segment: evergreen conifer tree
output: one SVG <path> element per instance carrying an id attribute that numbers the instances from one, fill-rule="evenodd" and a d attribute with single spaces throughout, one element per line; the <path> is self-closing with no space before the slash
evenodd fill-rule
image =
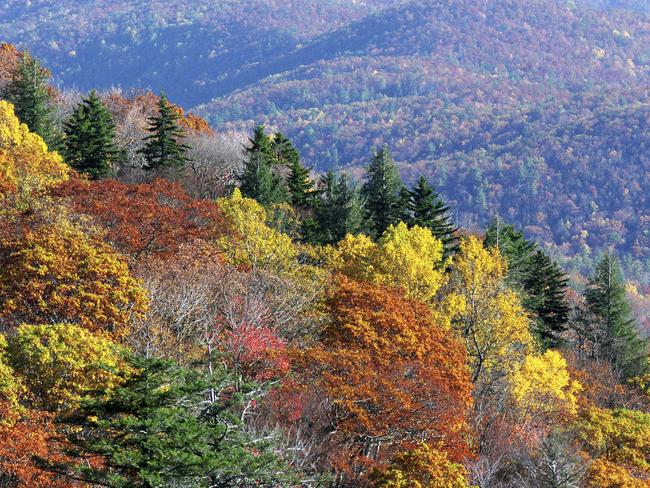
<path id="1" fill-rule="evenodd" d="M 545 346 L 552 347 L 559 347 L 562 343 L 561 334 L 566 331 L 569 312 L 569 308 L 566 297 L 568 286 L 568 278 L 558 264 L 542 251 L 538 250 L 531 258 L 529 265 L 529 270 L 525 277 L 523 284 L 525 295 L 523 303 L 527 309 L 533 312 L 536 318 L 536 332 Z"/>
<path id="2" fill-rule="evenodd" d="M 545 347 L 556 347 L 561 345 L 561 335 L 566 330 L 569 310 L 566 295 L 569 279 L 559 266 L 533 242 L 526 240 L 523 233 L 495 218 L 490 225 L 486 233 L 485 242 L 486 247 L 498 247 L 500 252 L 508 260 L 508 269 L 507 280 L 509 285 L 521 293 L 523 306 L 535 317 L 535 330 Z"/>
<path id="3" fill-rule="evenodd" d="M 185 137 L 185 132 L 179 124 L 179 117 L 163 93 L 158 102 L 158 113 L 149 119 L 148 136 L 144 138 L 145 145 L 139 152 L 144 156 L 145 162 L 144 170 L 181 171 L 189 160 L 186 152 L 191 148 L 182 142 Z"/>
<path id="4" fill-rule="evenodd" d="M 290 468 L 278 459 L 264 440 L 254 442 L 255 452 L 251 448 L 253 439 L 241 424 L 241 400 L 245 394 L 252 395 L 261 388 L 253 383 L 240 384 L 232 374 L 218 367 L 208 376 L 196 370 L 183 368 L 169 360 L 134 358 L 135 373 L 112 392 L 101 392 L 85 401 L 79 410 L 64 420 L 70 426 L 68 438 L 74 454 L 81 458 L 100 456 L 106 461 L 97 465 L 61 466 L 57 468 L 90 483 L 110 487 L 219 486 L 292 486 L 295 482 Z M 233 394 L 240 387 L 243 391 Z"/>
<path id="5" fill-rule="evenodd" d="M 588 320 L 595 321 L 595 325 L 600 332 L 600 345 L 601 353 L 611 362 L 615 369 L 624 377 L 629 377 L 641 374 L 648 370 L 648 343 L 639 337 L 636 321 L 633 317 L 627 299 L 620 268 L 617 261 L 613 256 L 606 254 L 597 265 L 594 275 L 589 282 L 584 294 L 589 315 Z"/>
<path id="6" fill-rule="evenodd" d="M 458 248 L 459 241 L 456 234 L 458 230 L 452 223 L 449 208 L 441 198 L 436 193 L 432 187 L 424 177 L 420 177 L 416 185 L 409 193 L 410 198 L 408 204 L 409 212 L 409 218 L 408 223 L 411 227 L 416 225 L 431 229 L 434 236 L 441 240 L 444 246 L 445 257 L 455 253 Z"/>
<path id="7" fill-rule="evenodd" d="M 272 147 L 277 164 L 284 166 L 288 171 L 287 178 L 287 185 L 292 205 L 303 208 L 307 207 L 312 196 L 314 183 L 310 178 L 310 171 L 302 165 L 298 151 L 289 139 L 281 133 L 276 133 L 272 142 Z"/>
<path id="8" fill-rule="evenodd" d="M 59 150 L 61 139 L 54 123 L 54 113 L 49 86 L 50 75 L 48 71 L 41 66 L 37 59 L 31 57 L 28 53 L 24 53 L 10 82 L 3 92 L 3 97 L 13 103 L 17 117 L 28 126 L 31 131 L 40 135 L 51 150 Z"/>
<path id="9" fill-rule="evenodd" d="M 65 136 L 64 155 L 67 163 L 80 172 L 88 174 L 92 179 L 98 179 L 112 175 L 112 164 L 123 160 L 122 153 L 115 144 L 115 125 L 111 115 L 93 90 L 75 109 L 70 118 L 64 126 Z"/>
<path id="10" fill-rule="evenodd" d="M 271 139 L 265 132 L 263 126 L 259 125 L 255 128 L 253 136 L 250 140 L 250 147 L 246 148 L 246 157 L 243 171 L 239 178 L 241 191 L 244 196 L 255 199 L 264 206 L 288 201 L 288 194 L 285 183 L 282 177 L 273 171 L 277 164 L 277 160 Z"/>
<path id="11" fill-rule="evenodd" d="M 525 239 L 523 232 L 517 230 L 514 226 L 504 223 L 500 218 L 496 218 L 490 224 L 486 232 L 484 243 L 486 247 L 498 247 L 502 256 L 506 257 L 508 264 L 508 280 L 511 285 L 515 287 L 521 287 L 525 280 L 530 270 L 530 261 L 537 249 L 535 244 Z"/>
<path id="12" fill-rule="evenodd" d="M 323 188 L 321 197 L 315 206 L 313 219 L 306 221 L 306 229 L 305 234 L 308 241 L 319 244 L 334 244 L 340 241 L 348 234 L 356 234 L 362 231 L 363 223 L 363 213 L 359 191 L 355 184 L 351 183 L 348 175 L 344 173 L 337 175 L 330 171 L 322 177 L 321 184 Z"/>
<path id="13" fill-rule="evenodd" d="M 366 171 L 366 181 L 361 190 L 365 203 L 366 217 L 370 227 L 370 234 L 377 239 L 391 224 L 397 224 L 405 212 L 401 207 L 402 200 L 400 195 L 403 185 L 396 165 L 387 147 L 384 147 L 376 153 Z"/>

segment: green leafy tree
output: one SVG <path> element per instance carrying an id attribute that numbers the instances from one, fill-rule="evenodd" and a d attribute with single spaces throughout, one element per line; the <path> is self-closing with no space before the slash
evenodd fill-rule
<path id="1" fill-rule="evenodd" d="M 180 367 L 171 361 L 136 358 L 133 365 L 138 372 L 127 379 L 125 383 L 108 394 L 99 391 L 94 398 L 85 401 L 75 415 L 62 419 L 69 425 L 69 440 L 73 447 L 70 452 L 80 461 L 102 456 L 105 463 L 95 467 L 90 463 L 81 462 L 75 466 L 58 466 L 52 467 L 80 479 L 102 486 L 121 488 L 182 486 L 203 487 L 276 486 L 281 483 L 290 484 L 290 471 L 268 448 L 268 441 L 254 439 L 242 426 L 240 405 L 243 397 L 251 392 L 255 385 L 243 385 L 243 390 L 234 387 L 236 380 L 226 370 L 215 369 L 210 377 L 196 370 Z"/>
<path id="2" fill-rule="evenodd" d="M 648 343 L 639 337 L 636 321 L 632 315 L 630 306 L 627 299 L 623 280 L 618 262 L 612 255 L 605 254 L 598 264 L 594 274 L 587 286 L 584 295 L 588 312 L 587 320 L 590 320 L 599 332 L 599 349 L 601 354 L 610 361 L 616 370 L 624 377 L 630 377 L 646 372 L 648 368 Z"/>
<path id="3" fill-rule="evenodd" d="M 151 170 L 173 170 L 178 171 L 183 169 L 189 160 L 187 153 L 190 147 L 182 142 L 186 134 L 179 124 L 179 117 L 163 93 L 158 100 L 158 114 L 149 119 L 148 136 L 144 138 L 145 145 L 139 152 L 145 157 L 144 169 Z"/>
<path id="4" fill-rule="evenodd" d="M 305 233 L 308 241 L 320 244 L 334 244 L 341 241 L 348 234 L 357 234 L 363 230 L 364 219 L 359 190 L 350 180 L 349 176 L 345 172 L 337 175 L 330 171 L 322 179 L 323 192 L 315 207 L 313 219 L 307 221 Z"/>
<path id="5" fill-rule="evenodd" d="M 442 241 L 445 251 L 445 256 L 449 256 L 457 251 L 459 242 L 457 235 L 458 229 L 453 225 L 451 216 L 449 212 L 450 209 L 434 190 L 424 177 L 420 177 L 416 185 L 412 190 L 408 192 L 409 197 L 408 202 L 408 222 L 410 226 L 416 226 L 425 227 L 431 229 L 433 235 Z"/>
<path id="6" fill-rule="evenodd" d="M 384 147 L 376 153 L 366 171 L 366 180 L 361 191 L 365 201 L 365 208 L 372 236 L 377 238 L 391 225 L 398 224 L 403 214 L 400 195 L 403 185 L 396 165 L 388 148 Z"/>
<path id="7" fill-rule="evenodd" d="M 259 125 L 254 130 L 253 136 L 250 140 L 250 146 L 246 148 L 246 157 L 243 171 L 239 178 L 241 192 L 245 196 L 256 200 L 263 205 L 287 202 L 289 198 L 284 179 L 273 170 L 278 161 L 271 138 L 265 133 L 263 125 Z"/>
<path id="8" fill-rule="evenodd" d="M 30 131 L 34 132 L 41 136 L 51 150 L 59 149 L 60 141 L 60 135 L 55 127 L 51 94 L 49 86 L 50 76 L 49 72 L 41 66 L 37 59 L 31 57 L 28 53 L 24 53 L 10 82 L 4 91 L 3 96 L 14 104 L 15 112 L 19 119 L 29 127 Z"/>
<path id="9" fill-rule="evenodd" d="M 115 144 L 115 124 L 111 115 L 93 90 L 75 109 L 68 122 L 64 125 L 65 137 L 64 155 L 67 163 L 77 170 L 87 174 L 93 179 L 98 179 L 112 175 L 112 165 L 123 160 L 122 153 Z"/>

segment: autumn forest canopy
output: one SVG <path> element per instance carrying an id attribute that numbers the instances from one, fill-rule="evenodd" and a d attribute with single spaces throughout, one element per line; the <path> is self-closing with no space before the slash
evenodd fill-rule
<path id="1" fill-rule="evenodd" d="M 247 20 L 236 21 L 243 7 L 224 0 L 214 16 L 205 2 L 89 2 L 82 13 L 77 2 L 7 2 L 0 6 L 14 21 L 0 24 L 0 33 L 24 44 L 0 44 L 0 487 L 298 488 L 640 488 L 650 486 L 650 372 L 647 187 L 648 109 L 641 87 L 647 81 L 650 23 L 644 1 L 421 2 L 257 1 Z M 218 39 L 214 57 L 222 63 L 222 75 L 210 71 L 211 57 L 188 52 L 209 46 Z M 53 25 L 46 8 L 72 23 Z M 532 52 L 521 40 L 549 42 Z M 103 80 L 95 79 L 97 58 L 103 63 Z M 146 3 L 155 19 L 137 14 Z M 562 52 L 567 63 L 561 67 L 552 60 Z M 201 70 L 210 80 L 189 79 Z M 65 86 L 77 78 L 81 91 Z"/>

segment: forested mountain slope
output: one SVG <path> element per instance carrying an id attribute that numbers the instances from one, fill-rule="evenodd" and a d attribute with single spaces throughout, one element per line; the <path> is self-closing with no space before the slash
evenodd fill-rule
<path id="1" fill-rule="evenodd" d="M 114 86 L 162 89 L 178 104 L 193 106 L 218 129 L 249 130 L 258 122 L 288 134 L 307 162 L 318 170 L 343 167 L 358 175 L 375 148 L 388 144 L 407 179 L 424 172 L 458 211 L 459 224 L 481 226 L 497 213 L 525 229 L 528 234 L 573 255 L 588 268 L 599 251 L 611 245 L 628 258 L 627 270 L 637 269 L 637 276 L 648 282 L 643 269 L 649 255 L 647 188 L 648 104 L 647 88 L 650 84 L 650 19 L 647 1 L 579 0 L 569 2 L 550 0 L 439 0 L 295 1 L 257 0 L 245 3 L 231 1 L 116 2 L 92 1 L 28 2 L 8 1 L 0 5 L 0 36 L 29 48 L 43 59 L 63 86 L 108 88 Z"/>

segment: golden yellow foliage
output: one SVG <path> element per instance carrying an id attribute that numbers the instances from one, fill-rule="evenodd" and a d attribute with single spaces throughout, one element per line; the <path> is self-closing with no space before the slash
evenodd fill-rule
<path id="1" fill-rule="evenodd" d="M 107 391 L 117 386 L 124 380 L 120 373 L 126 366 L 120 347 L 104 336 L 94 334 L 81 327 L 70 324 L 36 325 L 23 325 L 18 328 L 16 334 L 10 337 L 8 350 L 11 362 L 15 370 L 22 378 L 30 394 L 38 405 L 49 410 L 61 410 L 68 409 L 76 405 L 83 395 L 95 389 Z"/>
<path id="2" fill-rule="evenodd" d="M 411 450 L 403 452 L 396 456 L 388 468 L 375 472 L 372 477 L 373 487 L 378 488 L 468 488 L 469 484 L 466 478 L 466 470 L 462 465 L 450 461 L 446 453 L 423 443 Z"/>
<path id="3" fill-rule="evenodd" d="M 620 409 L 610 410 L 593 407 L 582 414 L 575 427 L 579 438 L 593 457 L 602 458 L 613 463 L 631 466 L 644 471 L 650 476 L 650 414 L 626 409 Z"/>
<path id="4" fill-rule="evenodd" d="M 569 373 L 566 360 L 558 351 L 548 350 L 542 355 L 537 354 L 527 356 L 522 365 L 512 376 L 510 380 L 512 395 L 518 408 L 526 414 L 536 415 L 571 416 L 575 415 L 577 411 L 577 399 L 576 395 L 582 388 L 579 382 L 572 380 Z"/>
<path id="5" fill-rule="evenodd" d="M 403 288 L 408 298 L 431 302 L 445 282 L 442 242 L 433 236 L 430 230 L 416 226 L 409 228 L 403 222 L 394 226 L 389 226 L 377 243 L 363 235 L 354 236 L 349 235 L 338 244 L 338 251 L 332 264 L 336 271 L 352 279 L 378 285 Z"/>
<path id="6" fill-rule="evenodd" d="M 239 189 L 235 189 L 230 196 L 218 199 L 217 204 L 224 214 L 227 221 L 240 236 L 234 239 L 227 237 L 222 238 L 217 242 L 231 264 L 248 266 L 252 268 L 278 272 L 284 272 L 295 267 L 298 251 L 290 237 L 272 228 L 267 225 L 267 211 L 254 199 L 243 197 Z"/>
<path id="7" fill-rule="evenodd" d="M 589 466 L 587 471 L 586 482 L 586 488 L 647 488 L 650 482 L 636 478 L 623 466 L 610 462 L 604 459 L 598 459 Z"/>
<path id="8" fill-rule="evenodd" d="M 33 196 L 41 192 L 51 185 L 68 180 L 69 168 L 58 154 L 54 152 L 50 152 L 41 137 L 31 132 L 25 124 L 21 124 L 15 114 L 13 105 L 6 101 L 0 101 L 0 201 L 8 206 L 10 202 L 21 204 L 28 203 Z"/>
<path id="9" fill-rule="evenodd" d="M 6 353 L 8 344 L 4 336 L 0 334 L 0 404 L 6 405 L 15 411 L 18 407 L 20 397 L 23 391 L 23 386 L 11 367 Z M 4 420 L 0 416 L 0 424 Z"/>
<path id="10" fill-rule="evenodd" d="M 507 288 L 504 282 L 507 266 L 505 258 L 501 256 L 496 248 L 486 250 L 478 238 L 471 236 L 461 241 L 459 253 L 455 259 L 451 274 L 448 291 L 441 308 L 454 314 L 453 321 L 454 325 L 465 340 L 475 381 L 483 375 L 493 376 L 512 373 L 523 360 L 533 349 L 533 338 L 529 329 L 529 318 L 523 307 L 517 294 Z"/>
<path id="11" fill-rule="evenodd" d="M 25 323 L 41 323 L 70 322 L 79 324 L 91 330 L 105 330 L 117 336 L 123 335 L 131 319 L 142 316 L 147 311 L 148 299 L 141 283 L 130 275 L 126 261 L 98 236 L 85 234 L 79 226 L 61 216 L 52 221 L 38 222 L 17 226 L 13 234 L 0 239 L 0 323 L 12 327 Z"/>

